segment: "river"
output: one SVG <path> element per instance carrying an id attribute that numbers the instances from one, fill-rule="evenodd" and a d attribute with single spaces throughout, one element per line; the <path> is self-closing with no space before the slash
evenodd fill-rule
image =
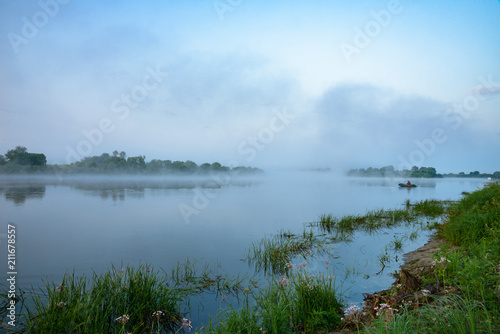
<path id="1" fill-rule="evenodd" d="M 242 259 L 252 243 L 283 230 L 301 233 L 307 224 L 318 220 L 319 215 L 331 213 L 336 216 L 351 214 L 364 214 L 368 209 L 400 209 L 408 198 L 412 202 L 427 199 L 452 200 L 460 199 L 462 191 L 472 192 L 482 186 L 484 179 L 456 178 L 411 180 L 419 187 L 408 189 L 399 188 L 397 184 L 407 180 L 386 178 L 345 178 L 326 173 L 300 172 L 295 173 L 277 172 L 253 178 L 219 176 L 215 178 L 103 176 L 94 177 L 66 176 L 62 179 L 30 176 L 16 177 L 0 176 L 0 242 L 3 273 L 7 272 L 6 238 L 8 224 L 16 225 L 16 249 L 17 283 L 21 288 L 40 285 L 43 279 L 59 282 L 66 271 L 90 275 L 93 271 L 100 273 L 110 268 L 145 263 L 168 270 L 187 259 L 218 264 L 229 273 L 253 273 L 253 269 Z M 344 282 L 343 288 L 350 288 L 343 297 L 351 304 L 362 304 L 362 292 L 371 292 L 387 288 L 393 280 L 389 274 L 401 264 L 401 255 L 422 246 L 429 238 L 429 232 L 420 231 L 417 238 L 410 241 L 407 237 L 413 228 L 403 227 L 374 234 L 357 233 L 353 241 L 332 246 L 335 257 L 320 258 L 311 264 L 310 270 L 320 270 L 323 259 L 332 261 L 337 279 Z M 382 273 L 377 257 L 395 236 L 406 240 L 400 253 Z M 216 311 L 217 302 L 206 301 L 206 305 L 193 307 L 190 317 L 199 325 L 207 320 L 208 315 Z"/>

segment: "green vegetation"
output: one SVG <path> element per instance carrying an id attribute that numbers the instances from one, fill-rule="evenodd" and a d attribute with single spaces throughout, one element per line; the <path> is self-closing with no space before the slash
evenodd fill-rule
<path id="1" fill-rule="evenodd" d="M 143 174 L 174 174 L 205 175 L 211 173 L 254 174 L 263 173 L 261 169 L 241 166 L 231 167 L 224 166 L 217 162 L 211 163 L 204 163 L 198 166 L 195 162 L 189 160 L 183 161 L 160 160 L 156 159 L 146 162 L 146 156 L 140 156 L 128 157 L 124 151 L 119 152 L 115 150 L 112 154 L 104 153 L 99 156 L 86 157 L 77 162 L 67 165 L 47 165 L 47 160 L 44 154 L 40 154 L 28 153 L 25 147 L 18 146 L 13 150 L 9 150 L 4 156 L 0 155 L 0 173 L 28 173 L 32 172 L 61 175 L 64 174 L 99 174 L 120 173 Z"/>
<path id="2" fill-rule="evenodd" d="M 28 309 L 26 320 L 29 333 L 120 333 L 124 332 L 159 333 L 170 332 L 180 327 L 182 320 L 179 303 L 183 294 L 168 287 L 164 277 L 150 272 L 144 267 L 137 270 L 128 267 L 124 270 L 111 270 L 99 276 L 94 275 L 90 284 L 85 277 L 65 276 L 58 287 L 53 283 L 47 284 L 46 289 L 42 295 L 36 295 L 34 299 L 34 310 Z"/>
<path id="3" fill-rule="evenodd" d="M 327 331 L 337 327 L 341 324 L 341 318 L 343 314 L 343 303 L 332 273 L 321 273 L 314 275 L 302 266 L 298 266 L 289 276 L 274 277 L 266 289 L 253 296 L 256 302 L 253 306 L 248 303 L 239 311 L 232 308 L 222 312 L 220 318 L 210 322 L 205 332 L 211 334 L 242 333 L 253 333 L 258 334 L 267 333 L 271 334 L 292 333 L 316 333 L 320 331 Z"/>
<path id="4" fill-rule="evenodd" d="M 256 286 L 256 282 L 245 277 L 225 275 L 219 272 L 220 268 L 212 268 L 207 264 L 201 268 L 194 262 L 187 261 L 179 265 L 169 275 L 163 271 L 156 271 L 144 264 L 136 268 L 128 267 L 119 270 L 114 267 L 100 275 L 94 273 L 89 279 L 85 276 L 65 275 L 60 283 L 48 282 L 41 290 L 22 293 L 23 299 L 18 301 L 27 311 L 16 316 L 24 321 L 16 325 L 16 333 L 170 333 L 177 333 L 184 328 L 192 326 L 181 310 L 184 306 L 189 308 L 189 297 L 204 292 L 227 295 L 237 295 L 243 291 L 247 291 Z M 5 293 L 0 304 L 3 305 L 9 302 Z M 3 307 L 0 316 L 5 317 L 7 308 Z"/>
<path id="5" fill-rule="evenodd" d="M 467 174 L 463 172 L 455 173 L 447 173 L 442 175 L 445 177 L 464 177 L 483 178 L 487 178 L 500 179 L 500 171 L 497 171 L 492 174 L 486 173 L 481 173 L 478 171 L 473 171 L 475 172 L 470 172 Z"/>
<path id="6" fill-rule="evenodd" d="M 444 225 L 441 231 L 441 235 L 454 243 L 467 247 L 472 247 L 488 240 L 500 240 L 500 186 L 492 184 L 480 190 L 467 195 L 460 201 L 449 208 L 449 219 Z M 499 245 L 497 243 L 497 250 Z"/>
<path id="7" fill-rule="evenodd" d="M 431 167 L 420 167 L 414 166 L 409 170 L 405 169 L 400 171 L 393 169 L 395 168 L 391 165 L 380 168 L 376 168 L 370 167 L 366 169 L 362 168 L 358 169 L 352 169 L 347 172 L 347 176 L 358 176 L 381 177 L 397 177 L 410 178 L 408 177 L 429 178 L 442 177 L 442 175 L 437 173 L 435 168 Z"/>
<path id="8" fill-rule="evenodd" d="M 257 243 L 252 243 L 250 249 L 246 255 L 246 259 L 249 264 L 255 264 L 256 271 L 264 271 L 265 273 L 282 274 L 289 272 L 290 266 L 286 266 L 291 262 L 294 257 L 300 256 L 304 257 L 313 252 L 312 248 L 320 248 L 324 243 L 314 236 L 313 232 L 304 230 L 303 235 L 296 235 L 286 232 L 282 232 L 278 235 L 273 237 L 266 237 L 262 239 Z"/>
<path id="9" fill-rule="evenodd" d="M 383 228 L 387 228 L 395 226 L 403 222 L 409 223 L 417 221 L 420 216 L 434 218 L 444 213 L 447 203 L 435 200 L 425 200 L 413 204 L 407 203 L 405 209 L 387 210 L 373 210 L 369 211 L 364 215 L 349 215 L 338 218 L 333 217 L 331 214 L 321 216 L 318 222 L 311 224 L 319 226 L 321 230 L 330 233 L 339 232 L 344 233 L 352 233 L 359 230 L 370 232 Z"/>
<path id="10" fill-rule="evenodd" d="M 362 333 L 367 333 L 382 334 L 389 333 L 408 334 L 421 333 L 425 334 L 448 333 L 468 334 L 473 333 L 498 333 L 498 329 L 492 322 L 492 313 L 480 303 L 474 300 L 466 300 L 455 294 L 436 298 L 434 305 L 427 305 L 416 310 L 404 307 L 399 309 L 397 315 L 393 316 L 389 312 L 393 310 L 386 311 L 386 316 L 380 316 L 376 318 L 371 326 L 359 331 Z M 387 322 L 387 318 L 392 319 Z"/>
<path id="11" fill-rule="evenodd" d="M 391 165 L 380 168 L 376 168 L 370 167 L 366 169 L 362 168 L 358 169 L 350 169 L 347 173 L 348 176 L 378 177 L 390 177 L 413 178 L 431 178 L 454 177 L 464 177 L 487 178 L 500 178 L 500 171 L 497 171 L 492 174 L 485 173 L 481 173 L 478 171 L 471 172 L 468 174 L 461 172 L 457 174 L 449 173 L 439 174 L 434 167 L 421 167 L 413 166 L 410 170 L 406 169 L 402 170 L 395 170 L 393 166 Z"/>

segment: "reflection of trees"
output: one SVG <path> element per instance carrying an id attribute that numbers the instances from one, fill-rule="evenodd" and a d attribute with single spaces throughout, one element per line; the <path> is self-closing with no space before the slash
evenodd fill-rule
<path id="1" fill-rule="evenodd" d="M 39 199 L 43 198 L 45 194 L 46 188 L 45 186 L 9 186 L 0 188 L 0 193 L 3 192 L 6 199 L 13 202 L 17 205 L 24 204 L 27 199 L 33 199 L 37 198 Z"/>
<path id="2" fill-rule="evenodd" d="M 207 180 L 142 180 L 112 181 L 72 182 L 67 184 L 71 187 L 83 191 L 93 196 L 98 196 L 105 200 L 109 198 L 116 202 L 118 200 L 123 201 L 126 197 L 143 198 L 147 189 L 155 193 L 167 191 L 184 190 L 188 190 L 196 188 L 210 188 L 215 189 L 230 185 L 232 186 L 247 187 L 256 183 L 251 181 L 243 182 L 228 182 L 225 180 Z"/>
<path id="3" fill-rule="evenodd" d="M 98 196 L 105 200 L 109 198 L 115 201 L 121 201 L 125 200 L 125 197 L 128 196 L 139 198 L 144 197 L 144 188 L 130 186 L 118 184 L 94 183 L 79 183 L 77 184 L 70 184 L 70 187 L 83 191 L 93 196 Z"/>
<path id="4" fill-rule="evenodd" d="M 115 201 L 123 201 L 127 198 L 144 198 L 147 190 L 155 194 L 174 194 L 179 190 L 190 190 L 196 188 L 206 188 L 216 189 L 229 186 L 238 187 L 249 187 L 261 182 L 252 180 L 236 180 L 222 177 L 210 179 L 206 178 L 202 179 L 173 179 L 169 180 L 161 179 L 121 179 L 111 180 L 84 178 L 76 180 L 67 179 L 63 182 L 30 182 L 14 181 L 0 182 L 0 195 L 3 194 L 7 200 L 14 202 L 17 205 L 24 204 L 27 199 L 32 198 L 43 198 L 46 190 L 46 186 L 54 186 L 63 185 L 81 191 L 89 195 Z"/>

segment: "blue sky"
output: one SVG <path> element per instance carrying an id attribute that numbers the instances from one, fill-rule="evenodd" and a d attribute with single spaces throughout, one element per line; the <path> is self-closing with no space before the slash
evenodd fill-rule
<path id="1" fill-rule="evenodd" d="M 392 165 L 396 167 L 435 166 L 441 172 L 500 171 L 500 2 L 492 0 L 464 1 L 269 1 L 251 0 L 191 1 L 82 1 L 72 0 L 10 1 L 0 0 L 0 155 L 20 144 L 32 152 L 44 152 L 50 163 L 68 163 L 84 156 L 124 150 L 130 156 L 145 154 L 147 159 L 193 160 L 198 163 L 215 161 L 268 168 L 277 167 L 311 168 L 320 167 L 344 168 Z"/>

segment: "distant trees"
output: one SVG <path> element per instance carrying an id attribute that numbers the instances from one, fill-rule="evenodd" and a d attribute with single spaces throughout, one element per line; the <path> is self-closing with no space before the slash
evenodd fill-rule
<path id="1" fill-rule="evenodd" d="M 442 177 L 443 176 L 437 174 L 436 169 L 433 167 L 422 167 L 418 168 L 415 166 L 413 166 L 411 172 L 409 176 L 411 177 L 426 178 Z"/>
<path id="2" fill-rule="evenodd" d="M 86 157 L 72 164 L 59 166 L 55 165 L 50 167 L 57 169 L 59 172 L 68 173 L 89 173 L 93 174 L 106 173 L 130 173 L 153 174 L 157 173 L 168 174 L 195 174 L 199 175 L 217 172 L 230 172 L 236 174 L 249 174 L 262 173 L 263 171 L 257 168 L 239 166 L 232 168 L 222 165 L 218 162 L 210 163 L 204 163 L 199 166 L 192 160 L 180 161 L 162 160 L 156 159 L 146 162 L 146 157 L 142 155 L 130 157 L 123 151 L 119 152 L 116 150 L 111 153 L 104 153 L 98 156 Z M 44 154 L 28 152 L 27 148 L 23 146 L 18 146 L 14 149 L 10 150 L 4 155 L 0 155 L 0 172 L 5 173 L 31 172 L 34 171 L 47 170 L 47 160 Z"/>
<path id="3" fill-rule="evenodd" d="M 496 178 L 500 178 L 500 170 L 492 174 L 485 173 L 481 173 L 478 171 L 471 172 L 468 174 L 461 172 L 457 174 L 450 173 L 446 174 L 439 174 L 434 167 L 420 167 L 414 166 L 409 170 L 405 169 L 401 171 L 395 170 L 393 166 L 392 165 L 379 168 L 368 167 L 367 169 L 362 168 L 358 169 L 352 169 L 347 172 L 347 176 L 358 176 L 381 177 L 393 177 L 416 178 L 430 178 L 453 177 L 470 177 L 485 178 L 489 177 Z"/>
<path id="4" fill-rule="evenodd" d="M 464 172 L 460 172 L 457 174 L 451 173 L 443 174 L 443 176 L 448 177 L 456 177 L 475 178 L 500 178 L 500 172 L 498 171 L 494 172 L 493 174 L 485 173 L 481 173 L 478 171 L 473 171 L 475 172 L 470 172 L 467 174 Z"/>
<path id="5" fill-rule="evenodd" d="M 151 174 L 157 173 L 174 174 L 207 174 L 213 172 L 235 172 L 248 174 L 251 173 L 262 173 L 261 169 L 249 167 L 241 167 L 230 168 L 226 166 L 222 166 L 219 162 L 209 163 L 204 163 L 199 166 L 194 162 L 190 160 L 182 161 L 175 161 L 154 159 L 149 162 L 145 161 L 146 156 L 127 157 L 126 152 L 119 152 L 115 150 L 112 154 L 104 153 L 98 156 L 87 157 L 71 165 L 76 171 L 93 173 L 104 172 L 148 173 Z"/>
<path id="6" fill-rule="evenodd" d="M 403 172 L 395 170 L 395 168 L 391 165 L 387 166 L 385 166 L 381 168 L 377 168 L 369 167 L 366 169 L 363 168 L 359 169 L 352 169 L 348 171 L 348 175 L 351 176 L 361 176 L 384 177 L 388 177 L 403 176 L 409 171 L 403 171 Z"/>
<path id="7" fill-rule="evenodd" d="M 9 150 L 1 160 L 3 159 L 4 163 L 0 162 L 1 165 L 8 164 L 14 165 L 29 166 L 46 166 L 47 162 L 46 156 L 43 154 L 33 153 L 29 153 L 26 147 L 21 146 L 17 146 L 14 150 Z"/>
<path id="8" fill-rule="evenodd" d="M 98 169 L 102 171 L 122 170 L 128 170 L 137 171 L 141 170 L 146 169 L 145 156 L 127 157 L 124 151 L 118 153 L 118 151 L 114 151 L 111 156 L 109 153 L 104 153 L 99 156 L 87 157 L 73 164 L 76 168 L 85 168 Z"/>

